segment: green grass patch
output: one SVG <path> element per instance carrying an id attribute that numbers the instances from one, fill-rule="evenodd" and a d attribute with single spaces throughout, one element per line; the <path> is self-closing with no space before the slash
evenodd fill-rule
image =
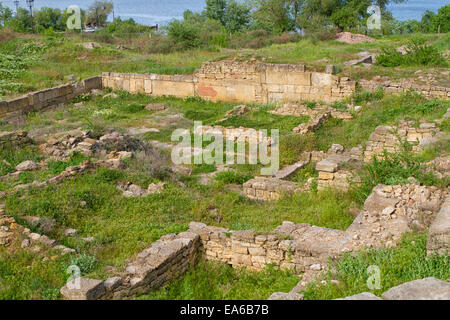
<path id="1" fill-rule="evenodd" d="M 70 274 L 65 274 L 68 264 L 68 257 L 59 257 L 54 260 L 50 259 L 45 260 L 30 251 L 21 249 L 13 251 L 6 251 L 5 247 L 0 247 L 0 300 L 54 300 L 60 298 L 59 290 L 65 283 Z"/>
<path id="2" fill-rule="evenodd" d="M 393 248 L 373 249 L 360 252 L 356 255 L 346 254 L 339 261 L 332 263 L 332 267 L 324 279 L 329 280 L 333 279 L 339 281 L 339 284 L 332 284 L 328 281 L 329 285 L 322 285 L 317 282 L 310 285 L 304 293 L 306 300 L 329 300 L 348 296 L 364 292 L 371 292 L 378 296 L 393 287 L 401 284 L 407 282 L 428 277 L 435 277 L 439 279 L 446 280 L 450 278 L 450 260 L 448 256 L 442 256 L 434 255 L 427 257 L 427 253 L 426 246 L 427 238 L 426 234 L 410 233 L 412 234 L 405 234 L 402 240 L 398 246 Z M 381 288 L 372 290 L 368 288 L 367 281 L 369 277 L 368 270 L 369 266 L 377 266 L 380 268 Z"/>
<path id="3" fill-rule="evenodd" d="M 266 300 L 273 292 L 289 292 L 298 283 L 299 277 L 287 271 L 281 271 L 269 266 L 263 271 L 258 273 L 249 271 L 245 269 L 234 269 L 230 266 L 217 262 L 201 262 L 190 271 L 181 279 L 159 290 L 137 298 L 139 300 Z"/>

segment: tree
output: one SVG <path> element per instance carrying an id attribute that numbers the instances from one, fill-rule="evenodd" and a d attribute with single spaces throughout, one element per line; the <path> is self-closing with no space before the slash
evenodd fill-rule
<path id="1" fill-rule="evenodd" d="M 427 33 L 433 31 L 431 30 L 433 21 L 435 19 L 435 15 L 432 11 L 426 10 L 426 11 L 423 15 L 421 21 L 421 31 Z"/>
<path id="2" fill-rule="evenodd" d="M 271 32 L 280 33 L 294 29 L 294 21 L 291 15 L 291 0 L 254 0 L 254 4 L 255 10 L 253 15 L 255 20 L 255 25 Z"/>
<path id="3" fill-rule="evenodd" d="M 1 3 L 0 4 L 0 27 L 3 26 L 5 26 L 7 23 L 12 17 L 12 12 L 9 8 L 3 7 Z"/>
<path id="4" fill-rule="evenodd" d="M 305 1 L 300 14 L 297 20 L 298 26 L 307 29 L 317 29 L 324 26 L 313 25 L 312 22 L 319 21 L 323 21 L 324 24 L 332 23 L 341 30 L 357 30 L 365 27 L 367 19 L 369 15 L 367 12 L 368 7 L 374 4 L 380 7 L 383 16 L 387 11 L 386 7 L 390 2 L 399 3 L 406 1 L 404 0 L 320 0 L 305 0 Z"/>
<path id="5" fill-rule="evenodd" d="M 86 24 L 90 24 L 100 26 L 104 26 L 110 13 L 112 12 L 113 8 L 113 4 L 112 2 L 104 1 L 96 1 L 94 4 L 89 7 L 87 14 L 86 20 Z"/>
<path id="6" fill-rule="evenodd" d="M 441 33 L 446 33 L 450 31 L 450 5 L 445 5 L 447 6 L 444 6 L 439 9 L 437 14 L 433 17 L 430 32 L 438 32 L 439 29 Z"/>
<path id="7" fill-rule="evenodd" d="M 66 22 L 64 19 L 63 15 L 59 9 L 55 9 L 44 7 L 34 13 L 36 24 L 46 29 L 51 28 L 55 30 L 64 31 L 66 27 Z"/>
<path id="8" fill-rule="evenodd" d="M 230 0 L 227 4 L 224 16 L 223 24 L 228 32 L 232 32 L 232 33 L 240 31 L 247 26 L 250 20 L 250 9 L 243 3 L 239 3 L 234 0 Z"/>
<path id="9" fill-rule="evenodd" d="M 206 17 L 212 20 L 216 20 L 222 22 L 220 23 L 225 24 L 225 12 L 227 5 L 227 0 L 206 0 L 206 6 L 205 13 Z"/>

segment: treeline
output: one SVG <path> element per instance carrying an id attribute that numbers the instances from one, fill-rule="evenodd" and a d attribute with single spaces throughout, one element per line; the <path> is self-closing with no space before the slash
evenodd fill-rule
<path id="1" fill-rule="evenodd" d="M 33 10 L 33 16 L 31 17 L 30 12 L 23 8 L 18 8 L 17 12 L 13 13 L 11 9 L 4 7 L 0 2 L 0 27 L 8 28 L 16 32 L 20 32 L 24 33 L 33 31 L 39 33 L 50 31 L 67 31 L 67 21 L 74 14 L 67 9 L 62 11 L 61 9 L 44 7 L 39 10 Z M 101 31 L 107 34 L 111 34 L 117 32 L 130 34 L 135 33 L 139 33 L 150 30 L 150 27 L 137 24 L 133 19 L 123 20 L 119 18 L 110 23 L 106 22 L 113 9 L 113 3 L 108 1 L 96 1 L 86 10 L 81 10 L 81 21 L 83 28 L 90 27 L 100 27 Z"/>
<path id="2" fill-rule="evenodd" d="M 450 5 L 443 6 L 436 14 L 427 10 L 420 21 L 411 20 L 402 22 L 395 20 L 387 9 L 389 2 L 402 2 L 406 0 L 246 0 L 245 2 L 236 0 L 206 0 L 206 9 L 200 13 L 195 13 L 189 10 L 185 11 L 182 20 L 174 20 L 157 33 L 153 33 L 150 27 L 137 24 L 131 19 L 127 20 L 116 19 L 109 23 L 105 22 L 113 9 L 113 3 L 106 1 L 97 1 L 86 11 L 82 10 L 82 25 L 102 27 L 96 34 L 106 37 L 117 36 L 128 37 L 133 34 L 141 34 L 145 32 L 152 32 L 152 40 L 151 51 L 162 52 L 206 46 L 259 48 L 274 43 L 283 43 L 298 40 L 305 34 L 320 40 L 332 39 L 337 32 L 344 31 L 372 35 L 404 34 L 418 32 L 429 33 L 450 32 Z M 28 11 L 22 8 L 15 14 L 0 5 L 0 26 L 7 27 L 19 32 L 30 32 L 33 26 L 34 32 L 42 32 L 46 30 L 66 31 L 66 22 L 70 15 L 67 11 L 49 8 L 34 11 L 32 21 Z M 367 10 L 373 3 L 381 9 L 381 30 L 368 30 L 367 22 L 371 15 Z"/>
<path id="3" fill-rule="evenodd" d="M 188 10 L 184 12 L 184 20 L 171 22 L 167 27 L 168 41 L 173 43 L 167 46 L 189 48 L 202 46 L 215 45 L 226 47 L 257 47 L 275 42 L 284 42 L 294 40 L 303 34 L 323 40 L 332 39 L 337 32 L 344 31 L 372 35 L 382 35 L 401 34 L 417 32 L 438 32 L 445 33 L 450 30 L 450 5 L 440 8 L 437 14 L 427 11 L 420 22 L 412 20 L 403 22 L 395 20 L 387 9 L 387 5 L 391 2 L 403 2 L 404 0 L 257 0 L 249 0 L 245 2 L 238 2 L 234 0 L 206 0 L 206 9 L 200 13 L 194 13 Z M 367 21 L 371 15 L 367 8 L 373 4 L 378 5 L 381 11 L 381 30 L 368 30 Z"/>

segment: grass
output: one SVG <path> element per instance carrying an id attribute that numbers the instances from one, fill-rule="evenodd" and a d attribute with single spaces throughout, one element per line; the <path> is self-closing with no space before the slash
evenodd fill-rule
<path id="1" fill-rule="evenodd" d="M 207 186 L 191 185 L 187 188 L 181 188 L 174 185 L 167 187 L 163 193 L 141 198 L 125 198 L 115 187 L 115 182 L 121 180 L 130 181 L 127 177 L 114 171 L 102 169 L 93 174 L 87 174 L 59 185 L 31 191 L 26 194 L 27 201 L 20 201 L 21 194 L 9 196 L 6 200 L 6 209 L 14 216 L 30 215 L 54 218 L 59 226 L 65 227 L 53 230 L 50 236 L 64 244 L 96 257 L 100 262 L 96 271 L 101 273 L 101 266 L 107 264 L 122 266 L 125 260 L 137 253 L 165 234 L 185 231 L 190 221 L 200 221 L 233 229 L 243 229 L 270 230 L 287 220 L 297 223 L 307 223 L 332 228 L 344 229 L 351 224 L 352 218 L 347 212 L 353 201 L 344 194 L 336 194 L 332 192 L 305 193 L 286 198 L 278 202 L 261 203 L 253 202 L 233 192 L 228 192 L 221 186 Z M 82 237 L 94 236 L 95 242 L 91 244 L 63 236 L 62 230 L 69 227 L 77 229 Z M 210 214 L 212 208 L 217 208 L 218 220 Z"/>
<path id="2" fill-rule="evenodd" d="M 65 284 L 69 275 L 65 271 L 69 265 L 68 261 L 68 257 L 58 257 L 55 259 L 43 258 L 28 250 L 19 249 L 14 251 L 7 251 L 4 247 L 0 247 L 0 300 L 54 300 L 60 297 L 59 289 Z"/>
<path id="3" fill-rule="evenodd" d="M 161 289 L 150 293 L 150 294 L 138 297 L 139 300 L 266 300 L 273 292 L 289 292 L 299 281 L 299 277 L 289 272 L 277 270 L 269 266 L 264 271 L 257 273 L 241 269 L 234 269 L 227 265 L 217 262 L 201 262 L 192 270 L 187 273 L 184 277 Z"/>
<path id="4" fill-rule="evenodd" d="M 326 300 L 344 297 L 364 292 L 371 292 L 378 296 L 393 287 L 409 281 L 430 277 L 435 277 L 439 279 L 446 280 L 450 278 L 450 272 L 449 257 L 434 255 L 427 257 L 426 243 L 427 239 L 426 234 L 410 233 L 412 234 L 405 234 L 401 242 L 398 247 L 379 249 L 373 249 L 361 252 L 356 255 L 345 254 L 342 259 L 332 264 L 332 269 L 324 278 L 328 284 L 323 286 L 317 282 L 310 285 L 304 293 L 306 300 Z M 367 281 L 369 276 L 367 272 L 368 267 L 373 265 L 378 266 L 381 272 L 381 288 L 372 290 L 368 288 Z M 337 285 L 329 282 L 333 279 L 340 281 Z"/>
<path id="5" fill-rule="evenodd" d="M 257 130 L 264 129 L 269 130 L 274 129 L 278 129 L 282 133 L 290 132 L 294 128 L 300 124 L 308 121 L 309 117 L 282 116 L 271 114 L 266 111 L 262 110 L 253 110 L 241 116 L 233 116 L 224 121 L 216 123 L 225 127 L 241 127 L 252 128 Z M 267 133 L 270 134 L 270 131 Z"/>

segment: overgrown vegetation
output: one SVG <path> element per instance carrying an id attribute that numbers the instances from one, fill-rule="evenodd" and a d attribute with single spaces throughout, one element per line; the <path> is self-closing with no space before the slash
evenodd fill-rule
<path id="1" fill-rule="evenodd" d="M 415 38 L 410 41 L 406 48 L 406 54 L 402 54 L 394 48 L 384 48 L 382 54 L 377 57 L 377 64 L 387 67 L 410 66 L 414 65 L 419 66 L 447 66 L 447 62 L 441 54 L 438 49 L 430 45 L 427 45 L 425 39 Z"/>

